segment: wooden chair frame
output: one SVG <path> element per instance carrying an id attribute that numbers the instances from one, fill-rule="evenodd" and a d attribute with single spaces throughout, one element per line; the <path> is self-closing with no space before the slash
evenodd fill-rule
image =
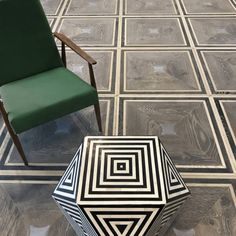
<path id="1" fill-rule="evenodd" d="M 67 63 L 66 62 L 66 53 L 65 46 L 67 46 L 80 56 L 85 60 L 87 61 L 89 69 L 90 81 L 91 85 L 97 90 L 97 88 L 94 74 L 93 67 L 97 62 L 78 46 L 62 33 L 55 32 L 53 35 L 58 39 L 61 41 L 61 57 L 64 65 L 66 68 Z M 3 104 L 3 102 L 0 98 L 0 111 L 2 114 L 3 119 L 5 124 L 12 139 L 19 153 L 22 160 L 26 166 L 28 166 L 28 162 L 25 156 L 25 154 L 18 136 L 13 129 L 8 119 L 8 116 Z M 99 102 L 98 103 L 94 105 L 94 108 L 98 125 L 99 131 L 102 132 L 102 128 L 101 117 Z"/>

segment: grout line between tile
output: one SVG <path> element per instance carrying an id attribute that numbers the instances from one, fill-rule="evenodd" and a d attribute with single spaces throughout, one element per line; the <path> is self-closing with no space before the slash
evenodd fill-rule
<path id="1" fill-rule="evenodd" d="M 225 131 L 219 114 L 213 97 L 211 97 L 209 98 L 211 106 L 213 110 L 214 115 L 216 120 L 217 125 L 219 128 L 220 132 L 222 136 L 222 139 L 224 143 L 224 145 L 226 149 L 227 155 L 228 153 L 228 158 L 232 167 L 234 173 L 236 174 L 236 163 L 233 152 L 232 151 L 230 144 Z"/>
<path id="2" fill-rule="evenodd" d="M 123 8 L 124 0 L 120 0 L 119 3 L 119 8 L 118 27 L 117 44 L 117 48 L 116 69 L 115 84 L 115 88 L 114 111 L 114 119 L 113 130 L 113 134 L 116 135 L 118 134 L 118 127 L 119 116 L 118 97 L 120 93 L 120 81 L 121 77 L 120 72 L 121 74 L 121 59 L 122 41 L 122 32 L 123 28 L 122 21 Z"/>
<path id="3" fill-rule="evenodd" d="M 207 95 L 211 95 L 211 91 L 208 83 L 203 69 L 198 55 L 197 52 L 196 48 L 194 43 L 190 32 L 186 21 L 185 16 L 181 7 L 180 4 L 179 0 L 176 0 L 176 3 L 178 7 L 180 14 L 187 36 L 188 39 L 191 47 L 197 64 L 201 77 L 202 80 L 206 91 Z"/>
<path id="4" fill-rule="evenodd" d="M 182 172 L 180 173 L 183 178 L 188 179 L 192 179 L 190 178 L 196 179 L 194 178 L 199 179 L 217 179 L 215 178 L 220 179 L 236 179 L 236 174 L 234 173 L 190 173 Z"/>
<path id="5" fill-rule="evenodd" d="M 64 0 L 64 4 L 63 2 L 61 9 L 58 14 L 55 21 L 54 25 L 52 29 L 52 32 L 56 32 L 54 31 L 56 30 L 61 19 L 63 15 L 63 13 L 65 9 L 67 4 L 70 0 Z"/>

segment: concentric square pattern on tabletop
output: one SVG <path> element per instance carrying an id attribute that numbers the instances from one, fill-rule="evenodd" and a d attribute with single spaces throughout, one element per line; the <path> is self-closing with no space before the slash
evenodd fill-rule
<path id="1" fill-rule="evenodd" d="M 79 234 L 77 235 L 92 235 L 96 236 L 115 235 L 134 235 L 132 236 L 145 235 L 149 236 L 159 235 L 159 231 L 165 231 L 166 226 L 170 223 L 174 215 L 187 198 L 190 193 L 188 189 L 169 156 L 159 139 L 155 136 L 127 136 L 123 137 L 117 136 L 87 136 L 84 140 L 59 182 L 53 194 L 53 197 L 69 218 L 71 223 Z M 117 226 L 123 225 L 123 230 Z"/>
<path id="2" fill-rule="evenodd" d="M 99 62 L 94 66 L 101 107 L 103 129 L 105 135 L 154 135 L 160 138 L 192 192 L 192 196 L 181 211 L 180 215 L 166 236 L 179 235 L 215 236 L 236 235 L 235 225 L 236 199 L 235 194 L 236 162 L 236 125 L 236 0 L 55 0 L 41 0 L 53 31 L 61 31 L 70 37 Z M 58 180 L 86 135 L 99 135 L 93 107 L 84 110 L 28 131 L 20 135 L 30 166 L 26 168 L 22 163 L 0 116 L 0 198 L 11 211 L 8 219 L 14 219 L 11 212 L 22 212 L 22 216 L 18 219 L 31 227 L 39 222 L 43 230 L 50 222 L 52 235 L 74 235 L 71 230 L 65 232 L 68 227 L 65 220 L 59 217 L 55 205 L 48 199 Z M 89 82 L 88 64 L 67 48 L 68 68 Z M 113 156 L 114 172 L 124 175 L 136 157 L 132 155 L 124 161 L 119 157 Z M 14 227 L 9 226 L 13 224 L 3 224 L 6 229 L 6 235 L 24 235 L 31 230 L 19 223 Z M 42 211 L 31 211 L 37 206 L 37 202 L 46 206 Z M 135 178 L 135 172 L 127 173 L 127 178 Z M 18 210 L 14 210 L 11 206 L 16 203 Z M 26 205 L 32 206 L 29 210 Z M 57 41 L 59 49 L 61 44 Z"/>

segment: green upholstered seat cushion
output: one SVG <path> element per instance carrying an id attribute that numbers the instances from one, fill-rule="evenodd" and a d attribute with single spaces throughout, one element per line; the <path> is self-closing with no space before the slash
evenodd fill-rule
<path id="1" fill-rule="evenodd" d="M 0 0 L 0 75 L 0 85 L 1 85 L 45 71 L 62 66 L 62 63 L 46 17 L 42 8 L 39 0 Z"/>
<path id="2" fill-rule="evenodd" d="M 72 72 L 63 67 L 59 67 L 24 79 L 15 81 L 4 85 L 0 88 L 0 93 L 2 97 L 5 109 L 8 114 L 8 117 L 11 124 L 17 134 L 41 124 L 68 114 L 97 103 L 98 101 L 97 91 L 91 86 L 82 80 Z"/>

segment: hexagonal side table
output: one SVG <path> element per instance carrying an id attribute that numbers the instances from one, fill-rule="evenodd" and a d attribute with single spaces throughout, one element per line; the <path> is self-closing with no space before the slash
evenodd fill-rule
<path id="1" fill-rule="evenodd" d="M 95 236 L 140 236 L 144 235 L 148 236 L 163 235 L 170 224 L 175 217 L 178 210 L 187 198 L 190 193 L 188 189 L 169 156 L 160 141 L 156 136 L 96 136 L 94 137 L 86 137 L 58 184 L 53 194 L 53 197 L 77 233 L 78 235 Z"/>

